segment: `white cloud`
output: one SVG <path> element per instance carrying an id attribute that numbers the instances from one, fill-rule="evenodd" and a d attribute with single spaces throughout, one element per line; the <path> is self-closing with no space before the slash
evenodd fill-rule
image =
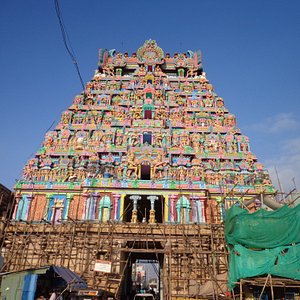
<path id="1" fill-rule="evenodd" d="M 300 126 L 300 121 L 296 119 L 292 113 L 280 113 L 276 115 L 274 115 L 263 120 L 262 121 L 262 122 L 251 125 L 250 128 L 253 130 L 262 132 L 267 133 L 278 133 L 286 131 L 298 129 Z"/>
<path id="2" fill-rule="evenodd" d="M 281 184 L 285 192 L 291 191 L 294 187 L 294 183 L 296 184 L 297 190 L 300 190 L 300 136 L 283 142 L 278 154 L 274 158 L 267 160 L 264 162 L 266 166 L 269 171 L 274 185 L 279 189 L 278 182 L 275 167 L 276 167 Z"/>
<path id="3" fill-rule="evenodd" d="M 300 137 L 299 137 L 288 140 L 284 143 L 282 147 L 283 150 L 289 153 L 300 153 Z"/>

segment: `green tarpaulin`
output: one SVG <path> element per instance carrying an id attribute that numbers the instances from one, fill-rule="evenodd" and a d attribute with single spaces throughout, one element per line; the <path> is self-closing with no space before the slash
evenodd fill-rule
<path id="1" fill-rule="evenodd" d="M 292 209 L 286 206 L 285 206 L 275 211 L 266 211 L 262 209 L 251 214 L 247 211 L 237 206 L 233 206 L 226 214 L 225 233 L 226 240 L 229 245 L 233 245 L 240 244 L 246 247 L 265 249 L 266 248 L 273 248 L 284 245 L 289 245 L 293 243 L 300 243 L 300 205 Z"/>
<path id="2" fill-rule="evenodd" d="M 235 245 L 233 249 L 230 250 L 230 255 L 229 284 L 230 288 L 233 288 L 238 279 L 258 276 L 267 274 L 300 280 L 300 245 L 298 244 L 294 246 L 284 246 L 271 249 L 261 250 L 251 250 L 239 245 Z"/>
<path id="3" fill-rule="evenodd" d="M 285 206 L 275 211 L 270 211 L 260 210 L 251 214 L 240 207 L 234 206 L 226 213 L 225 232 L 225 236 L 229 250 L 230 257 L 229 270 L 229 285 L 232 289 L 237 281 L 242 278 L 253 277 L 267 274 L 294 279 L 300 280 L 300 205 L 293 209 Z"/>

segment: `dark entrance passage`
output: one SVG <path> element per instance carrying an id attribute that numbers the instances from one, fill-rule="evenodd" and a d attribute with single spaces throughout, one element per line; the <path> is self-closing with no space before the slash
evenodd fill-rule
<path id="1" fill-rule="evenodd" d="M 156 299 L 162 299 L 163 283 L 162 277 L 163 273 L 163 254 L 157 252 L 163 248 L 160 242 L 148 241 L 128 241 L 126 244 L 126 248 L 128 248 L 128 252 L 123 252 L 122 254 L 124 263 L 124 278 L 123 287 L 121 295 L 121 300 L 133 299 L 136 293 L 148 293 L 150 292 L 154 294 Z"/>
<path id="2" fill-rule="evenodd" d="M 140 195 L 141 199 L 137 201 L 137 212 L 138 222 L 148 222 L 149 220 L 150 215 L 151 203 L 149 199 L 147 198 L 151 195 Z M 157 199 L 154 203 L 155 214 L 155 218 L 157 223 L 163 223 L 164 196 L 158 195 L 157 194 Z M 124 202 L 124 206 L 123 219 L 125 222 L 131 222 L 132 213 L 133 207 L 133 200 L 129 198 L 132 195 L 127 195 L 125 198 Z"/>
<path id="3" fill-rule="evenodd" d="M 133 201 L 129 199 L 129 196 L 127 195 L 124 200 L 124 206 L 123 217 L 123 221 L 127 222 L 131 222 L 132 213 L 133 207 Z"/>

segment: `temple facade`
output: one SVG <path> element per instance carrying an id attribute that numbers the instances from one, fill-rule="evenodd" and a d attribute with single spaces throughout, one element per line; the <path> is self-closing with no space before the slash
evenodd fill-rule
<path id="1" fill-rule="evenodd" d="M 201 51 L 170 54 L 163 51 L 154 40 L 147 40 L 133 55 L 100 48 L 98 67 L 92 79 L 87 83 L 83 92 L 74 98 L 72 105 L 64 112 L 54 130 L 47 132 L 41 147 L 25 166 L 22 177 L 15 186 L 15 204 L 12 220 L 8 224 L 3 235 L 2 253 L 5 260 L 1 272 L 55 265 L 70 268 L 86 280 L 90 288 L 100 288 L 114 294 L 117 299 L 126 299 L 137 290 L 133 281 L 133 265 L 139 260 L 151 260 L 158 264 L 158 286 L 160 298 L 166 300 L 204 297 L 205 283 L 213 287 L 210 295 L 225 294 L 218 287 L 226 286 L 227 256 L 222 225 L 227 207 L 246 204 L 254 210 L 262 204 L 264 197 L 272 197 L 275 192 L 269 178 L 269 174 L 251 151 L 248 137 L 242 134 L 237 125 L 236 117 L 225 108 L 223 99 L 217 95 L 202 68 Z"/>
<path id="2" fill-rule="evenodd" d="M 24 169 L 22 178 L 16 186 L 16 205 L 14 215 L 14 220 L 45 220 L 54 223 L 68 219 L 126 222 L 175 223 L 217 223 L 221 221 L 226 208 L 236 202 L 260 193 L 272 194 L 274 190 L 267 172 L 251 151 L 248 137 L 242 134 L 237 126 L 236 117 L 225 108 L 223 99 L 217 95 L 202 68 L 201 51 L 191 51 L 171 55 L 165 52 L 151 39 L 130 56 L 113 50 L 100 49 L 98 69 L 81 94 L 75 97 L 72 105 L 63 113 L 59 122 L 54 130 L 47 132 L 42 146 L 33 158 L 29 160 Z"/>

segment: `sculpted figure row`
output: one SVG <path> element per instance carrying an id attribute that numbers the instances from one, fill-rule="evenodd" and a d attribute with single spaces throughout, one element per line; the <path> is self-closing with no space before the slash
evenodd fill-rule
<path id="1" fill-rule="evenodd" d="M 162 129 L 152 132 L 151 131 L 141 132 L 137 129 L 126 131 L 119 129 L 82 131 L 65 130 L 57 130 L 47 133 L 43 145 L 45 151 L 55 151 L 68 149 L 79 150 L 88 150 L 93 152 L 105 147 L 109 147 L 113 145 L 118 146 L 124 146 L 141 147 L 145 145 L 150 145 L 153 147 L 183 149 L 190 146 L 196 153 L 236 153 L 240 152 L 247 153 L 250 151 L 249 146 L 249 139 L 245 136 L 232 133 L 222 134 L 210 134 L 202 132 L 183 130 L 174 130 L 171 135 L 169 130 Z"/>
<path id="2" fill-rule="evenodd" d="M 206 170 L 200 166 L 186 167 L 172 167 L 164 168 L 167 164 L 164 160 L 153 160 L 153 165 L 151 165 L 151 175 L 150 180 L 171 180 L 191 183 L 201 181 L 213 185 L 227 184 L 244 185 L 253 185 L 257 184 L 262 185 L 271 185 L 271 182 L 267 173 L 261 173 L 259 176 L 254 173 L 241 173 L 237 171 L 217 171 L 217 172 Z M 88 178 L 94 178 L 98 179 L 107 178 L 111 178 L 120 180 L 127 179 L 139 179 L 139 169 L 140 165 L 133 155 L 129 155 L 126 164 L 125 163 L 118 166 L 112 166 L 106 167 L 103 171 L 99 173 L 96 168 L 89 170 L 82 167 L 76 168 L 31 169 L 30 167 L 26 166 L 23 171 L 23 180 L 33 181 L 50 182 L 82 181 Z"/>

